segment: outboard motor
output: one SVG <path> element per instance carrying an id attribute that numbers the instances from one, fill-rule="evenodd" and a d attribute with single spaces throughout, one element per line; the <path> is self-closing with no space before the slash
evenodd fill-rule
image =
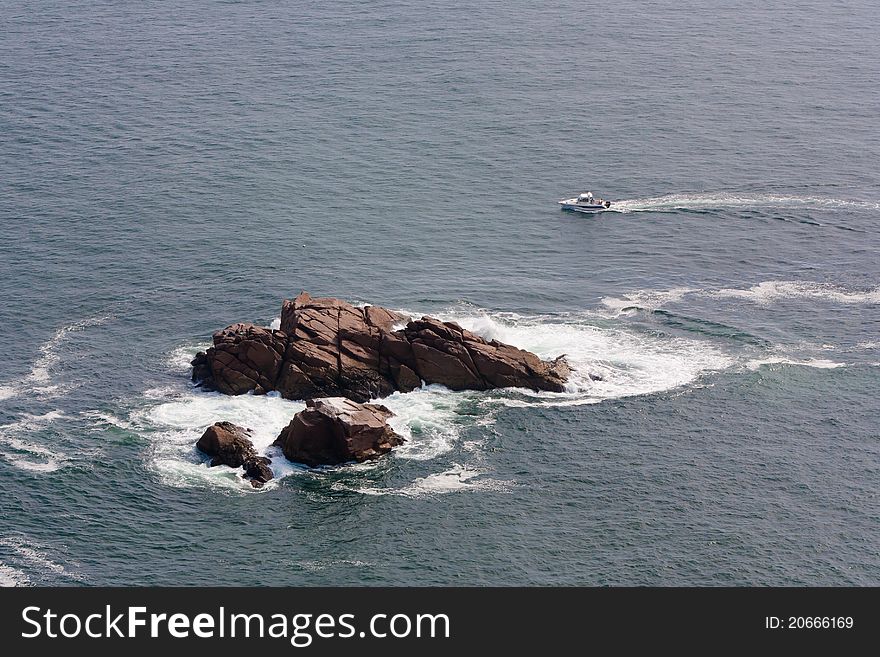
<path id="1" fill-rule="evenodd" d="M 610 208 L 611 204 L 611 202 L 609 201 L 605 201 L 604 203 L 604 207 L 606 208 Z"/>

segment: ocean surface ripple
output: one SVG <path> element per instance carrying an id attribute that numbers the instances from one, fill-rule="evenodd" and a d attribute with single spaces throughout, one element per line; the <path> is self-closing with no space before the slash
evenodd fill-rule
<path id="1" fill-rule="evenodd" d="M 148 2 L 0 2 L 0 280 L 0 515 L 0 585 L 502 585 L 880 585 L 880 401 L 880 170 L 878 9 L 865 1 L 836 5 L 813 0 L 779 8 L 756 2 L 679 7 L 635 2 L 563 3 L 320 3 L 179 2 L 173 11 Z M 281 300 L 302 290 L 442 318 L 549 358 L 565 354 L 575 370 L 566 392 L 453 392 L 435 385 L 384 399 L 407 443 L 384 460 L 312 471 L 286 461 L 270 443 L 303 404 L 273 395 L 226 397 L 192 387 L 188 362 L 215 330 L 235 321 L 276 324 Z M 209 468 L 193 444 L 207 425 L 224 418 L 248 426 L 278 477 L 258 492 L 228 468 Z M 614 202 L 611 211 L 591 216 L 560 212 L 555 200 L 588 190 Z"/>

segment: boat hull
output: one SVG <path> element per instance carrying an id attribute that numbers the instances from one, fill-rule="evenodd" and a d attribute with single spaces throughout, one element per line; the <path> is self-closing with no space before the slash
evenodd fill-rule
<path id="1" fill-rule="evenodd" d="M 581 205 L 570 203 L 560 202 L 560 206 L 562 210 L 587 213 L 594 213 L 609 210 L 610 208 L 603 205 Z"/>

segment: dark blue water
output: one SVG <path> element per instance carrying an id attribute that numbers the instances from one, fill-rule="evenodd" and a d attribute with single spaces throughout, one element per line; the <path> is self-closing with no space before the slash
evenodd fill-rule
<path id="1" fill-rule="evenodd" d="M 880 257 L 880 111 L 878 11 L 872 2 L 804 2 L 780 9 L 749 1 L 668 7 L 666 3 L 484 2 L 472 9 L 445 2 L 178 2 L 0 2 L 0 584 L 186 584 L 735 584 L 877 585 L 880 581 Z M 206 425 L 224 418 L 251 427 L 263 451 L 302 404 L 269 397 L 224 398 L 190 388 L 186 361 L 221 327 L 235 321 L 273 322 L 283 299 L 302 290 L 443 317 L 548 357 L 566 353 L 577 370 L 567 393 L 538 395 L 518 390 L 458 394 L 432 387 L 386 400 L 408 444 L 379 463 L 315 473 L 275 459 L 275 483 L 255 493 L 230 470 L 208 469 L 192 446 Z M 587 190 L 615 201 L 614 211 L 588 217 L 559 212 L 555 200 Z"/>

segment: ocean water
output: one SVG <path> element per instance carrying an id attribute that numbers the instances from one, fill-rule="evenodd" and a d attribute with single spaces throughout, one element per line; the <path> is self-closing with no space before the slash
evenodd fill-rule
<path id="1" fill-rule="evenodd" d="M 874 3 L 652 2 L 434 2 L 0 1 L 0 585 L 513 585 L 880 585 L 880 120 L 880 13 Z M 454 393 L 435 386 L 386 399 L 408 444 L 380 462 L 316 472 L 274 459 L 275 481 L 256 492 L 228 469 L 208 469 L 193 444 L 207 425 L 222 418 L 247 425 L 263 452 L 302 404 L 270 396 L 225 397 L 191 388 L 187 362 L 216 329 L 238 320 L 272 324 L 283 299 L 303 290 L 417 313 L 431 313 L 548 357 L 565 353 L 576 369 L 568 392 L 553 395 L 514 390 Z M 560 213 L 554 201 L 588 189 L 615 202 L 612 212 L 589 216 Z"/>

